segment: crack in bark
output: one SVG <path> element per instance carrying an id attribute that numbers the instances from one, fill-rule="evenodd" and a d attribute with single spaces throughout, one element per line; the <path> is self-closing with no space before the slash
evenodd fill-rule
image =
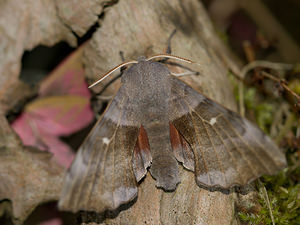
<path id="1" fill-rule="evenodd" d="M 95 14 L 97 17 L 96 21 L 91 25 L 89 27 L 84 34 L 80 36 L 72 29 L 71 25 L 67 24 L 64 20 L 60 15 L 59 12 L 59 8 L 56 1 L 55 1 L 54 5 L 55 4 L 56 15 L 59 20 L 63 26 L 65 26 L 75 37 L 77 41 L 77 46 L 79 46 L 83 43 L 91 38 L 92 36 L 101 26 L 99 23 L 100 20 L 104 20 L 105 15 L 107 8 L 109 8 L 115 5 L 120 1 L 118 0 L 111 0 L 104 2 L 102 5 L 102 9 L 100 13 L 99 14 Z"/>

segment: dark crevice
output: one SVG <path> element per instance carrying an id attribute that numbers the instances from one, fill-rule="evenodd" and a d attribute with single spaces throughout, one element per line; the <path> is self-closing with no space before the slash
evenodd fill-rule
<path id="1" fill-rule="evenodd" d="M 51 47 L 44 46 L 40 45 L 30 51 L 25 51 L 22 57 L 21 64 L 22 65 L 20 74 L 18 78 L 30 88 L 30 92 L 27 93 L 8 111 L 6 116 L 9 122 L 14 121 L 20 114 L 24 108 L 24 105 L 36 98 L 38 94 L 39 84 L 45 77 L 49 75 L 51 71 L 55 68 L 69 55 L 75 50 L 66 43 L 64 42 L 60 42 L 55 45 Z"/>
<path id="2" fill-rule="evenodd" d="M 137 197 L 135 197 L 135 198 L 127 203 L 120 205 L 117 209 L 113 210 L 107 210 L 102 213 L 98 213 L 91 211 L 81 211 L 77 213 L 77 222 L 78 224 L 87 223 L 91 223 L 93 222 L 98 224 L 99 223 L 103 223 L 107 218 L 112 219 L 116 218 L 120 213 L 121 212 L 126 210 L 133 206 L 136 202 L 137 201 Z"/>
<path id="3" fill-rule="evenodd" d="M 101 12 L 97 15 L 98 19 L 93 25 L 92 24 L 85 34 L 81 37 L 80 37 L 72 31 L 75 36 L 76 36 L 77 40 L 79 46 L 83 43 L 90 39 L 95 32 L 96 32 L 98 28 L 100 28 L 99 20 L 103 20 L 105 16 L 106 9 L 118 3 L 118 0 L 110 0 L 112 1 L 108 1 L 103 4 L 103 8 Z"/>
<path id="4" fill-rule="evenodd" d="M 0 224 L 3 225 L 11 225 L 15 224 L 13 223 L 11 214 L 13 210 L 12 209 L 12 205 L 10 200 L 6 199 L 2 199 L 1 201 L 0 199 L 0 209 L 1 209 L 0 213 L 3 213 L 1 214 L 0 215 Z"/>
<path id="5" fill-rule="evenodd" d="M 11 219 L 8 215 L 3 215 L 5 216 L 0 217 L 0 224 L 3 225 L 13 225 L 13 221 Z"/>
<path id="6" fill-rule="evenodd" d="M 105 15 L 105 12 L 107 8 L 111 7 L 119 2 L 119 0 L 109 0 L 111 1 L 107 1 L 103 3 L 103 9 L 101 13 L 100 13 L 98 17 L 100 18 L 98 19 L 103 19 Z"/>
<path id="7" fill-rule="evenodd" d="M 75 214 L 68 212 L 63 212 L 58 210 L 57 207 L 57 202 L 47 202 L 49 203 L 44 203 L 35 208 L 34 210 L 28 217 L 24 223 L 24 225 L 29 225 L 45 223 L 55 219 L 59 220 L 60 223 L 61 221 L 63 225 L 66 225 L 75 224 L 76 219 Z"/>
<path id="8" fill-rule="evenodd" d="M 56 2 L 55 4 L 54 2 L 56 14 L 57 17 L 64 26 L 69 30 L 70 30 L 70 32 L 74 35 L 77 40 L 78 38 L 78 36 L 69 25 L 65 23 L 63 19 L 60 17 L 59 13 L 59 9 Z"/>
<path id="9" fill-rule="evenodd" d="M 77 45 L 79 46 L 91 38 L 92 36 L 97 30 L 100 27 L 99 20 L 103 20 L 105 15 L 106 9 L 118 3 L 118 0 L 109 0 L 111 1 L 104 2 L 103 5 L 102 11 L 97 15 L 98 19 L 96 20 L 94 24 L 93 23 L 87 31 L 86 31 L 84 35 L 80 36 L 73 30 L 71 26 L 64 22 L 64 20 L 59 16 L 57 5 L 56 8 L 57 16 L 60 20 L 63 25 L 69 29 L 72 34 L 76 37 L 77 41 Z"/>
<path id="10" fill-rule="evenodd" d="M 71 53 L 76 49 L 70 47 L 66 42 L 60 42 L 55 45 L 50 47 L 40 45 L 36 47 L 30 51 L 25 51 L 22 57 L 22 65 L 21 72 L 19 76 L 20 80 L 27 84 L 31 86 L 37 84 L 44 78 L 57 66 Z"/>
<path id="11" fill-rule="evenodd" d="M 91 39 L 92 36 L 97 30 L 100 26 L 98 22 L 98 19 L 87 31 L 82 37 L 80 37 L 76 34 L 73 31 L 74 35 L 76 35 L 78 46 L 79 46 L 88 40 Z"/>

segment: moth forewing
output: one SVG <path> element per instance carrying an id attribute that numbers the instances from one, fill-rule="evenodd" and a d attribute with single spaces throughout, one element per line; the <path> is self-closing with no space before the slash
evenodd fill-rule
<path id="1" fill-rule="evenodd" d="M 234 186 L 242 186 L 264 174 L 272 174 L 283 168 L 287 164 L 284 155 L 276 145 L 259 129 L 246 119 L 204 96 L 179 79 L 173 76 L 165 65 L 141 57 L 138 62 L 125 71 L 121 79 L 122 85 L 102 117 L 99 120 L 80 148 L 64 182 L 63 189 L 59 203 L 60 208 L 73 211 L 88 210 L 99 212 L 116 209 L 121 205 L 134 199 L 137 195 L 137 186 L 147 172 L 149 166 L 151 174 L 156 181 L 156 185 L 164 190 L 173 191 L 181 180 L 178 171 L 178 162 L 182 163 L 185 168 L 194 172 L 197 184 L 201 187 L 227 189 Z"/>

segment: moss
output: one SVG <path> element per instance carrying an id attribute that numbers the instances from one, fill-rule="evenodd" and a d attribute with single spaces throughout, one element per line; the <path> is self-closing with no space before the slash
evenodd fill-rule
<path id="1" fill-rule="evenodd" d="M 274 176 L 263 176 L 257 184 L 258 196 L 258 201 L 261 207 L 258 213 L 248 212 L 238 212 L 239 218 L 243 224 L 273 224 L 273 222 L 277 225 L 287 225 L 300 224 L 300 158 L 300 141 L 299 134 L 300 128 L 295 115 L 293 115 L 294 121 L 290 127 L 289 125 L 289 130 L 285 130 L 284 137 L 280 143 L 281 147 L 285 151 L 288 162 L 288 167 L 276 175 Z M 254 113 L 257 124 L 267 133 L 270 133 L 270 128 L 274 122 L 274 114 L 281 106 L 284 101 L 282 98 L 280 101 L 259 96 L 260 94 L 252 87 L 245 87 L 244 94 L 244 100 L 247 111 Z M 237 89 L 237 85 L 236 85 L 235 97 L 239 98 Z M 279 129 L 277 136 L 282 135 Z M 291 109 L 289 114 L 292 115 Z M 272 212 L 273 220 L 271 214 Z"/>
<path id="2" fill-rule="evenodd" d="M 300 224 L 300 191 L 300 184 L 295 183 L 288 174 L 289 170 L 285 169 L 284 171 L 275 176 L 263 176 L 261 184 L 259 188 L 259 202 L 262 207 L 258 214 L 248 213 L 239 212 L 238 214 L 241 220 L 250 224 L 272 224 L 272 220 L 270 214 L 270 209 L 272 210 L 273 217 L 274 223 L 279 225 Z M 267 203 L 266 198 L 263 192 L 263 187 L 267 188 L 267 192 L 270 204 L 270 208 Z"/>

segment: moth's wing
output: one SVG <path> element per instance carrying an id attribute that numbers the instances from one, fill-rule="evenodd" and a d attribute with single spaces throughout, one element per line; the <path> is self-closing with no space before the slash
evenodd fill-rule
<path id="1" fill-rule="evenodd" d="M 188 142 L 193 152 L 193 157 L 189 154 L 185 157 L 181 157 L 181 161 L 190 162 L 193 158 L 195 163 L 194 168 L 197 185 L 205 187 L 227 189 L 234 186 L 241 186 L 246 184 L 259 177 L 263 174 L 273 174 L 284 167 L 286 163 L 284 155 L 276 145 L 258 128 L 246 119 L 216 103 L 199 93 L 177 78 L 172 77 L 172 97 L 170 100 L 170 123 L 174 125 L 182 138 Z"/>
<path id="2" fill-rule="evenodd" d="M 141 126 L 139 132 L 138 138 L 137 141 L 132 157 L 132 164 L 134 172 L 137 182 L 141 181 L 144 176 L 145 176 L 147 172 L 147 168 L 150 167 L 152 161 L 152 157 L 151 155 L 149 142 L 146 131 L 145 130 L 143 126 Z"/>
<path id="3" fill-rule="evenodd" d="M 122 204 L 133 200 L 137 195 L 137 184 L 132 166 L 132 156 L 137 140 L 139 128 L 135 123 L 133 119 L 132 112 L 128 112 L 130 105 L 121 88 L 110 104 L 102 117 L 97 123 L 83 143 L 80 147 L 75 159 L 68 172 L 65 179 L 62 192 L 59 203 L 59 208 L 65 210 L 76 212 L 80 210 L 102 212 L 106 210 L 113 210 L 117 208 Z"/>

